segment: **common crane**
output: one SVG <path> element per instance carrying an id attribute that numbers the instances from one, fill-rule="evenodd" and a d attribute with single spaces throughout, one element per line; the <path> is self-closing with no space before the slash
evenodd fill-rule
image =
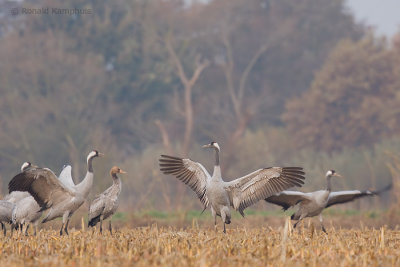
<path id="1" fill-rule="evenodd" d="M 92 151 L 87 158 L 88 170 L 91 174 L 86 176 L 87 178 L 85 182 L 81 182 L 81 185 L 75 190 L 63 184 L 51 170 L 46 168 L 38 168 L 25 171 L 15 176 L 10 182 L 8 186 L 10 192 L 17 191 L 28 191 L 38 203 L 41 208 L 41 211 L 48 209 L 50 210 L 42 221 L 42 223 L 49 221 L 62 216 L 63 220 L 59 235 L 62 235 L 63 231 L 68 235 L 68 227 L 69 221 L 74 212 L 83 204 L 91 187 L 93 176 L 92 159 L 101 155 L 98 151 Z"/>
<path id="2" fill-rule="evenodd" d="M 8 223 L 12 224 L 11 228 L 11 232 L 14 227 L 15 223 L 15 204 L 4 200 L 0 200 L 0 223 L 3 230 L 4 237 L 6 234 L 6 227 L 4 224 L 4 223 Z"/>
<path id="3" fill-rule="evenodd" d="M 23 231 L 23 226 L 26 225 L 25 235 L 26 234 L 30 223 L 34 223 L 34 230 L 36 236 L 37 225 L 38 227 L 38 222 L 42 214 L 40 207 L 34 199 L 29 192 L 14 191 L 4 197 L 3 200 L 10 202 L 15 204 L 15 224 L 17 229 L 19 228 Z M 30 162 L 24 162 L 21 167 L 21 172 L 22 172 L 39 167 L 35 165 Z"/>
<path id="4" fill-rule="evenodd" d="M 42 216 L 42 212 L 41 208 L 34 198 L 30 195 L 29 196 L 22 199 L 17 202 L 16 201 L 15 214 L 16 223 L 20 225 L 22 231 L 24 226 L 25 226 L 25 235 L 29 234 L 28 233 L 29 226 L 31 223 L 34 230 L 34 235 L 36 235 L 41 216 Z"/>
<path id="5" fill-rule="evenodd" d="M 59 178 L 62 183 L 71 190 L 79 192 L 87 198 L 88 194 L 89 194 L 93 184 L 93 179 L 94 175 L 93 173 L 92 160 L 96 157 L 100 157 L 105 155 L 101 153 L 96 150 L 93 150 L 88 154 L 87 159 L 87 171 L 85 176 L 80 183 L 79 183 L 75 185 L 75 184 L 72 177 L 72 167 L 69 165 L 65 166 L 60 174 Z"/>
<path id="6" fill-rule="evenodd" d="M 110 174 L 113 180 L 113 184 L 107 189 L 93 200 L 89 208 L 88 221 L 89 219 L 88 226 L 94 227 L 100 221 L 100 232 L 102 232 L 102 222 L 106 219 L 114 214 L 118 207 L 119 197 L 121 190 L 121 183 L 120 179 L 117 175 L 118 173 L 125 174 L 126 172 L 122 170 L 119 167 L 115 166 L 110 169 Z M 109 229 L 111 235 L 112 233 L 111 218 L 109 224 Z"/>
<path id="7" fill-rule="evenodd" d="M 224 234 L 226 230 L 225 224 L 230 224 L 231 220 L 230 205 L 244 217 L 244 209 L 252 205 L 258 201 L 288 188 L 295 186 L 302 186 L 304 178 L 304 173 L 302 167 L 272 167 L 260 169 L 238 179 L 228 182 L 223 181 L 219 161 L 220 146 L 215 141 L 202 147 L 215 149 L 215 164 L 212 177 L 200 163 L 187 159 L 165 155 L 161 155 L 160 162 L 160 170 L 165 174 L 170 174 L 174 175 L 180 180 L 189 186 L 197 195 L 205 208 L 210 207 L 216 228 L 216 216 L 220 216 L 224 225 Z"/>
<path id="8" fill-rule="evenodd" d="M 377 195 L 391 188 L 391 184 L 379 191 L 362 191 L 358 190 L 344 191 L 331 192 L 331 177 L 343 177 L 334 170 L 329 170 L 326 174 L 327 186 L 325 190 L 322 190 L 306 193 L 295 191 L 284 191 L 266 198 L 265 201 L 281 206 L 285 210 L 293 206 L 298 205 L 298 209 L 291 217 L 292 220 L 298 220 L 294 225 L 294 229 L 300 221 L 307 217 L 319 216 L 319 218 L 322 230 L 326 233 L 326 230 L 323 224 L 322 211 L 326 208 L 337 204 L 349 202 L 361 197 Z"/>

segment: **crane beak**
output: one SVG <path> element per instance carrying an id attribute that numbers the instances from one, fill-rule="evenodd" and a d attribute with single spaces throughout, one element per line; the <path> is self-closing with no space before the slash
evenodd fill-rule
<path id="1" fill-rule="evenodd" d="M 32 163 L 31 168 L 39 168 L 39 166 L 33 164 Z"/>
<path id="2" fill-rule="evenodd" d="M 98 156 L 101 157 L 105 155 L 106 154 L 104 154 L 100 152 L 98 152 Z"/>
<path id="3" fill-rule="evenodd" d="M 203 145 L 202 148 L 208 148 L 212 147 L 211 144 L 205 144 L 207 145 Z"/>
<path id="4" fill-rule="evenodd" d="M 120 170 L 119 173 L 124 174 L 128 173 L 122 170 Z"/>
<path id="5" fill-rule="evenodd" d="M 334 176 L 342 178 L 345 178 L 343 176 L 337 173 L 335 173 Z"/>

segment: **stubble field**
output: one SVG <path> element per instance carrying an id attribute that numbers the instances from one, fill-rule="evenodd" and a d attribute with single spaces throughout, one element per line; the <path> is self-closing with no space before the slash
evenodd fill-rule
<path id="1" fill-rule="evenodd" d="M 57 230 L 42 229 L 37 236 L 26 236 L 14 233 L 13 238 L 9 235 L 0 237 L 0 266 L 120 266 L 249 266 L 400 266 L 400 231 L 382 228 L 358 227 L 363 229 L 334 229 L 331 225 L 327 227 L 329 234 L 322 233 L 319 228 L 309 224 L 303 225 L 293 231 L 287 221 L 285 226 L 261 227 L 248 227 L 244 226 L 228 227 L 227 234 L 222 234 L 220 226 L 217 232 L 211 227 L 194 225 L 182 228 L 176 228 L 154 224 L 150 226 L 129 228 L 123 227 L 115 231 L 112 236 L 107 231 L 101 235 L 96 231 L 90 230 L 71 230 L 69 236 L 60 236 Z"/>

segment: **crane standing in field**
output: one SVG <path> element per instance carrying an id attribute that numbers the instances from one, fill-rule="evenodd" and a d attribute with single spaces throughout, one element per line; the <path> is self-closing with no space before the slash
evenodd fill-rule
<path id="1" fill-rule="evenodd" d="M 94 227 L 100 221 L 100 231 L 102 234 L 102 222 L 106 219 L 114 214 L 118 207 L 118 200 L 121 190 L 121 183 L 120 179 L 117 175 L 118 173 L 125 174 L 126 172 L 122 170 L 119 167 L 115 166 L 110 169 L 110 174 L 113 180 L 113 184 L 101 194 L 96 197 L 91 204 L 89 209 L 88 220 L 88 226 Z M 109 224 L 109 229 L 111 235 L 112 233 L 111 218 Z"/>
<path id="2" fill-rule="evenodd" d="M 319 216 L 319 218 L 322 230 L 326 233 L 326 230 L 323 224 L 322 211 L 326 208 L 337 204 L 349 202 L 361 197 L 378 195 L 379 194 L 390 189 L 392 185 L 391 184 L 379 191 L 363 191 L 355 190 L 331 192 L 331 177 L 343 177 L 333 170 L 329 170 L 326 174 L 327 186 L 325 190 L 322 190 L 306 193 L 295 191 L 283 191 L 275 195 L 266 198 L 265 201 L 281 206 L 286 210 L 293 206 L 298 205 L 298 209 L 291 217 L 292 220 L 298 220 L 294 225 L 294 229 L 300 221 L 307 217 Z"/>
<path id="3" fill-rule="evenodd" d="M 302 167 L 272 167 L 260 169 L 245 176 L 229 182 L 223 181 L 219 162 L 219 156 L 220 148 L 217 142 L 212 142 L 202 147 L 215 149 L 216 160 L 212 177 L 201 164 L 188 159 L 184 159 L 165 155 L 161 155 L 160 164 L 160 170 L 165 174 L 170 174 L 174 175 L 180 180 L 189 186 L 197 195 L 205 208 L 210 207 L 216 227 L 216 216 L 220 216 L 224 225 L 224 233 L 226 233 L 225 224 L 230 224 L 231 220 L 230 205 L 244 216 L 244 209 L 252 205 L 258 201 L 266 198 L 276 193 L 294 186 L 302 186 L 304 178 L 304 173 Z"/>
<path id="4" fill-rule="evenodd" d="M 64 231 L 68 236 L 68 227 L 69 221 L 74 212 L 83 204 L 91 187 L 93 180 L 93 173 L 92 160 L 96 157 L 103 155 L 97 151 L 92 151 L 87 158 L 88 173 L 83 181 L 75 188 L 71 188 L 63 184 L 51 170 L 46 168 L 42 168 L 30 169 L 15 176 L 9 183 L 9 189 L 10 193 L 14 191 L 28 191 L 41 207 L 41 211 L 48 209 L 50 209 L 43 221 L 43 223 L 62 216 L 63 220 L 60 232 L 60 236 Z"/>

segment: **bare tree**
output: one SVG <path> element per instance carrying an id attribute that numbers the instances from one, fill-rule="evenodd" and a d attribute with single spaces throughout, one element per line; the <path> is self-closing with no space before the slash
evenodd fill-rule
<path id="1" fill-rule="evenodd" d="M 193 74 L 189 78 L 185 72 L 181 61 L 174 50 L 170 36 L 168 36 L 165 40 L 166 47 L 174 65 L 176 73 L 184 87 L 184 106 L 185 128 L 183 145 L 182 149 L 183 155 L 187 156 L 191 142 L 193 129 L 193 119 L 192 90 L 199 78 L 204 69 L 210 65 L 208 59 L 202 60 L 200 55 L 196 55 L 194 65 L 194 69 Z"/>

